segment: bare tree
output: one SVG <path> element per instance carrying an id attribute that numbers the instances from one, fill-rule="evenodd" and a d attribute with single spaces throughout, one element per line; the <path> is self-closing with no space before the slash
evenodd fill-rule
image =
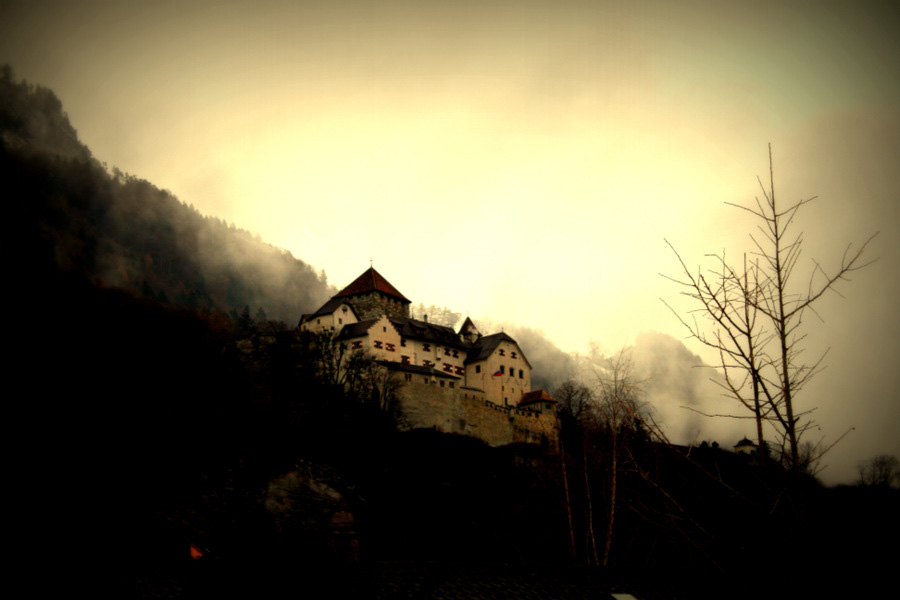
<path id="1" fill-rule="evenodd" d="M 442 307 L 435 305 L 429 305 L 427 306 L 423 303 L 419 303 L 411 307 L 411 312 L 415 317 L 429 322 L 438 325 L 454 328 L 462 317 L 462 313 L 456 312 L 446 307 Z"/>
<path id="2" fill-rule="evenodd" d="M 395 412 L 396 406 L 397 395 L 403 384 L 396 372 L 384 365 L 379 365 L 376 361 L 371 361 L 369 367 L 368 376 L 371 392 L 370 392 L 378 407 L 382 412 L 389 413 Z"/>
<path id="3" fill-rule="evenodd" d="M 863 485 L 879 487 L 888 487 L 900 484 L 900 461 L 896 456 L 885 454 L 881 454 L 859 464 L 859 483 Z"/>
<path id="4" fill-rule="evenodd" d="M 686 288 L 681 292 L 697 302 L 701 308 L 694 310 L 701 314 L 701 322 L 694 318 L 688 321 L 667 305 L 695 339 L 715 350 L 718 355 L 722 378 L 712 378 L 713 382 L 724 389 L 726 394 L 735 397 L 752 415 L 725 415 L 736 418 L 751 418 L 755 420 L 758 450 L 762 460 L 767 456 L 763 425 L 771 413 L 769 398 L 763 396 L 769 391 L 759 377 L 764 358 L 759 352 L 768 340 L 768 335 L 762 327 L 756 306 L 762 293 L 759 283 L 760 271 L 758 262 L 748 265 L 747 255 L 743 259 L 743 269 L 739 272 L 729 265 L 724 255 L 709 255 L 716 263 L 706 272 L 692 273 L 673 246 L 669 244 L 681 264 L 684 279 L 667 278 Z"/>
<path id="5" fill-rule="evenodd" d="M 606 532 L 602 562 L 602 566 L 607 566 L 610 557 L 617 507 L 619 475 L 623 464 L 623 455 L 633 441 L 636 433 L 642 429 L 642 419 L 640 415 L 643 411 L 639 399 L 640 391 L 638 383 L 633 376 L 633 364 L 627 351 L 623 350 L 605 361 L 600 370 L 596 370 L 597 380 L 597 402 L 595 412 L 598 427 L 608 440 L 609 467 L 608 472 L 608 503 L 606 519 Z"/>
<path id="6" fill-rule="evenodd" d="M 568 520 L 568 529 L 570 548 L 573 560 L 577 558 L 574 524 L 572 506 L 572 497 L 567 465 L 568 459 L 566 439 L 572 437 L 575 430 L 583 430 L 584 422 L 592 409 L 593 395 L 589 388 L 573 381 L 565 381 L 553 394 L 557 401 L 557 423 L 559 431 L 558 440 L 565 506 Z M 584 447 L 582 438 L 582 453 L 584 458 Z"/>
<path id="7" fill-rule="evenodd" d="M 798 201 L 783 210 L 776 202 L 771 148 L 769 144 L 769 189 L 759 180 L 763 201 L 756 197 L 756 205 L 749 207 L 727 203 L 751 214 L 758 220 L 757 233 L 749 235 L 755 248 L 749 259 L 745 256 L 741 268 L 728 263 L 724 253 L 711 255 L 715 266 L 694 274 L 674 248 L 684 274 L 679 278 L 669 278 L 682 286 L 682 293 L 695 301 L 700 320 L 694 314 L 690 320 L 673 311 L 695 339 L 718 351 L 727 391 L 750 411 L 757 424 L 757 436 L 763 449 L 763 424 L 768 423 L 774 428 L 786 463 L 794 471 L 811 464 L 832 446 L 820 446 L 818 457 L 802 456 L 801 437 L 813 427 L 812 408 L 800 409 L 796 403 L 799 392 L 820 370 L 824 354 L 809 364 L 801 359 L 805 335 L 802 330 L 803 318 L 816 302 L 852 273 L 869 265 L 861 259 L 871 237 L 855 251 L 848 245 L 838 266 L 829 272 L 813 259 L 813 271 L 801 289 L 796 286 L 793 276 L 801 254 L 803 234 L 793 232 L 792 226 L 800 208 L 813 201 L 815 197 Z"/>
<path id="8" fill-rule="evenodd" d="M 569 519 L 569 536 L 574 557 L 576 544 L 572 505 L 577 504 L 583 508 L 584 559 L 587 564 L 607 566 L 611 559 L 615 524 L 619 508 L 620 474 L 634 470 L 632 446 L 637 440 L 647 440 L 644 418 L 648 415 L 639 399 L 640 390 L 633 376 L 629 351 L 624 349 L 610 357 L 596 357 L 592 365 L 594 380 L 590 386 L 572 381 L 563 384 L 553 393 L 559 403 L 557 415 L 560 423 L 559 441 L 566 506 Z M 568 458 L 580 463 L 580 482 L 569 479 Z M 581 495 L 571 493 L 571 483 L 580 486 Z"/>
<path id="9" fill-rule="evenodd" d="M 396 388 L 387 377 L 383 382 L 376 377 L 374 371 L 377 367 L 369 353 L 362 349 L 350 350 L 345 341 L 341 340 L 330 330 L 316 332 L 304 332 L 303 336 L 306 341 L 317 378 L 324 384 L 338 388 L 355 398 L 367 400 L 373 397 L 373 386 L 384 383 L 385 402 Z"/>
<path id="10" fill-rule="evenodd" d="M 554 391 L 553 396 L 557 401 L 557 414 L 559 419 L 570 420 L 574 422 L 581 423 L 586 419 L 593 407 L 594 403 L 593 392 L 585 385 L 569 380 L 562 384 Z"/>

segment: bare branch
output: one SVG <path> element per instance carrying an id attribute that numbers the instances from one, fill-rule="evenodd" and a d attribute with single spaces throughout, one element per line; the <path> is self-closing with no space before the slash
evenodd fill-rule
<path id="1" fill-rule="evenodd" d="M 776 201 L 771 144 L 769 150 L 769 186 L 757 177 L 762 195 L 755 198 L 755 207 L 726 202 L 758 219 L 757 233 L 749 235 L 754 248 L 750 263 L 745 256 L 742 267 L 727 261 L 725 252 L 705 255 L 716 263 L 713 267 L 693 273 L 671 243 L 666 242 L 676 256 L 683 276 L 677 279 L 665 276 L 681 286 L 681 293 L 696 302 L 689 322 L 663 301 L 694 339 L 717 351 L 724 380 L 715 382 L 749 412 L 750 416 L 697 412 L 706 416 L 755 419 L 761 447 L 764 423 L 773 425 L 789 465 L 795 469 L 813 469 L 811 463 L 801 461 L 800 438 L 815 425 L 805 417 L 813 410 L 794 410 L 796 398 L 806 384 L 823 369 L 824 354 L 810 365 L 801 359 L 804 341 L 803 316 L 807 310 L 824 323 L 814 304 L 828 291 L 838 293 L 837 284 L 848 279 L 850 274 L 868 266 L 877 260 L 864 261 L 863 257 L 876 232 L 856 250 L 850 245 L 845 249 L 838 267 L 830 273 L 818 261 L 812 260 L 813 270 L 803 292 L 794 291 L 793 278 L 801 260 L 804 233 L 791 233 L 801 208 L 814 201 L 816 196 L 799 200 L 780 210 Z M 818 442 L 818 450 L 830 448 Z"/>

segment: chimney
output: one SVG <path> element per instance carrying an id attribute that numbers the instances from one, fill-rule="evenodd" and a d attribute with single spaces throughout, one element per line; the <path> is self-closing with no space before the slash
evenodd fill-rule
<path id="1" fill-rule="evenodd" d="M 426 313 L 424 316 L 423 314 L 423 321 L 427 323 L 428 321 L 428 317 Z"/>

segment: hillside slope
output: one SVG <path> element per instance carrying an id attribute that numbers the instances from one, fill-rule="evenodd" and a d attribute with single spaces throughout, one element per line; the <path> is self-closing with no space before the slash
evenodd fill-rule
<path id="1" fill-rule="evenodd" d="M 255 313 L 260 307 L 269 318 L 293 324 L 301 314 L 315 308 L 332 295 L 324 276 L 286 251 L 264 243 L 258 237 L 214 217 L 208 217 L 147 181 L 112 168 L 110 173 L 79 140 L 57 97 L 48 89 L 16 81 L 7 65 L 0 70 L 0 170 L 8 206 L 12 207 L 14 236 L 28 251 L 29 267 L 80 273 L 96 284 L 120 288 L 179 307 L 202 311 L 239 312 L 246 306 Z"/>

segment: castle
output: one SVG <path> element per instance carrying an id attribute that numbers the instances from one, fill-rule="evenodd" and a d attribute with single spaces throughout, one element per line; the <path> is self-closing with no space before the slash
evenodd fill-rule
<path id="1" fill-rule="evenodd" d="M 550 442 L 556 439 L 555 401 L 544 390 L 531 390 L 531 365 L 516 341 L 504 332 L 483 336 L 468 317 L 457 332 L 448 327 L 411 318 L 409 312 L 410 301 L 373 268 L 369 268 L 315 312 L 301 316 L 299 329 L 312 332 L 333 331 L 336 340 L 351 350 L 367 351 L 382 368 L 389 370 L 401 384 L 397 396 L 401 424 L 408 428 L 433 428 L 444 432 L 471 435 L 495 446 L 518 442 Z"/>

